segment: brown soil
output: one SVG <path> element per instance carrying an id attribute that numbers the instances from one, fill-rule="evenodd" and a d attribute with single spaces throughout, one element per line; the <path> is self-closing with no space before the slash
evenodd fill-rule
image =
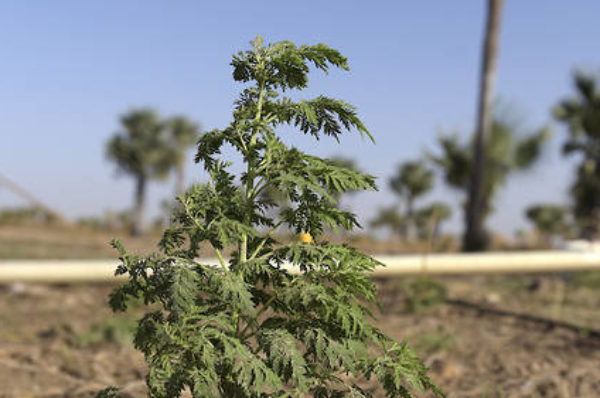
<path id="1" fill-rule="evenodd" d="M 48 226 L 44 227 L 33 225 L 0 225 L 0 259 L 13 259 L 17 258 L 36 259 L 40 258 L 47 259 L 116 258 L 116 251 L 108 244 L 114 237 L 122 240 L 130 250 L 138 252 L 150 252 L 156 249 L 156 244 L 161 237 L 156 233 L 151 234 L 141 237 L 131 237 L 126 231 L 96 231 L 71 225 Z"/>
<path id="2" fill-rule="evenodd" d="M 407 339 L 431 369 L 432 378 L 451 397 L 600 397 L 600 340 L 589 336 L 586 330 L 600 327 L 600 319 L 597 314 L 600 302 L 600 291 L 571 283 L 567 284 L 560 277 L 493 277 L 447 278 L 443 280 L 449 298 L 459 298 L 478 305 L 561 320 L 569 324 L 583 326 L 581 331 L 570 330 L 561 326 L 531 321 L 505 314 L 501 315 L 477 308 L 447 303 L 424 309 L 417 313 L 406 312 L 405 280 L 390 280 L 379 282 L 384 311 L 378 322 L 383 329 L 398 340 Z M 100 285 L 59 286 L 37 285 L 13 285 L 0 287 L 0 397 L 92 397 L 94 392 L 109 385 L 121 385 L 123 397 L 143 397 L 145 393 L 144 379 L 145 365 L 142 356 L 131 347 L 130 333 L 133 323 L 132 317 L 111 314 L 105 302 L 111 287 Z M 142 308 L 133 310 L 139 316 Z"/>

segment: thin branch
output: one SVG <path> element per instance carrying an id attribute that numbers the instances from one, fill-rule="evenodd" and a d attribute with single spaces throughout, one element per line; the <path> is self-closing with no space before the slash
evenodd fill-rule
<path id="1" fill-rule="evenodd" d="M 260 251 L 264 246 L 266 242 L 272 233 L 284 223 L 284 220 L 281 220 L 270 229 L 263 238 L 258 246 L 254 251 L 250 257 L 249 260 L 256 258 L 256 257 Z"/>
<path id="2" fill-rule="evenodd" d="M 219 249 L 215 248 L 214 249 L 216 254 L 219 260 L 221 266 L 224 271 L 225 272 L 229 272 L 228 268 L 225 262 L 221 252 Z"/>

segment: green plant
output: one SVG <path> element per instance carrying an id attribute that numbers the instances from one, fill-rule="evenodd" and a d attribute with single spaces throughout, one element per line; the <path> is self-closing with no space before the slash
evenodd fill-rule
<path id="1" fill-rule="evenodd" d="M 146 304 L 160 303 L 162 309 L 147 313 L 139 323 L 133 344 L 144 353 L 149 366 L 147 384 L 152 397 L 178 397 L 185 388 L 195 397 L 371 397 L 354 380 L 375 376 L 390 397 L 412 397 L 414 390 L 429 389 L 440 395 L 417 356 L 405 345 L 391 340 L 369 322 L 370 304 L 375 301 L 375 286 L 366 273 L 381 264 L 346 245 L 333 245 L 319 239 L 325 227 L 350 229 L 358 225 L 354 214 L 338 209 L 332 192 L 375 189 L 374 178 L 286 146 L 274 132 L 279 125 L 292 125 L 308 136 L 337 138 L 351 128 L 371 137 L 351 105 L 325 96 L 295 102 L 281 93 L 307 87 L 310 64 L 325 72 L 331 67 L 348 69 L 346 58 L 324 44 L 297 46 L 287 40 L 265 46 L 260 36 L 253 41 L 251 49 L 233 56 L 233 80 L 247 84 L 236 103 L 230 126 L 210 131 L 200 137 L 196 158 L 210 174 L 210 183 L 191 188 L 182 198 L 175 225 L 166 230 L 160 244 L 162 253 L 145 257 L 129 254 L 120 243 L 114 242 L 122 262 L 115 273 L 128 275 L 130 279 L 112 293 L 110 301 L 113 310 L 126 310 L 129 297 L 142 297 Z M 272 203 L 263 200 L 261 194 L 271 187 L 285 194 L 290 205 L 281 209 L 276 223 L 266 212 Z M 229 170 L 231 163 L 219 160 L 221 147 L 227 144 L 238 150 L 246 168 L 238 180 Z M 273 234 L 282 226 L 313 236 L 315 243 L 277 243 Z M 214 266 L 197 261 L 200 242 L 208 243 L 220 262 Z M 285 263 L 297 267 L 298 274 L 286 270 Z M 226 248 L 233 248 L 228 261 L 224 258 Z M 104 396 L 115 393 L 106 389 Z"/>
<path id="2" fill-rule="evenodd" d="M 336 166 L 338 166 L 355 171 L 360 171 L 359 168 L 354 159 L 348 157 L 337 155 L 328 159 Z M 334 189 L 331 193 L 333 197 L 337 202 L 339 204 L 342 198 L 342 193 Z M 349 191 L 342 192 L 347 195 L 351 195 L 355 192 L 351 190 L 347 190 Z"/>

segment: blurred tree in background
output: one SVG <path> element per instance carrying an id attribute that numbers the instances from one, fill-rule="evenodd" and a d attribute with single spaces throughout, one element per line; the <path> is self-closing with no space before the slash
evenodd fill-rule
<path id="1" fill-rule="evenodd" d="M 550 204 L 537 204 L 527 208 L 525 212 L 527 218 L 535 227 L 541 239 L 541 242 L 546 248 L 551 247 L 552 243 L 551 241 L 553 236 L 564 234 L 568 231 L 567 218 L 568 210 L 562 206 Z"/>
<path id="2" fill-rule="evenodd" d="M 390 187 L 403 203 L 404 211 L 405 228 L 407 237 L 414 237 L 416 228 L 415 221 L 415 200 L 428 193 L 433 188 L 434 175 L 433 171 L 422 161 L 409 161 L 399 165 L 395 175 L 390 179 L 389 183 Z"/>
<path id="3" fill-rule="evenodd" d="M 451 209 L 446 205 L 439 202 L 420 208 L 415 208 L 415 201 L 425 195 L 432 189 L 434 182 L 434 172 L 422 161 L 409 161 L 398 165 L 395 175 L 390 178 L 389 183 L 391 189 L 400 200 L 399 204 L 379 209 L 377 216 L 370 223 L 371 227 L 376 228 L 386 227 L 391 231 L 404 239 L 416 239 L 426 240 L 438 235 L 440 223 L 451 216 Z"/>
<path id="4" fill-rule="evenodd" d="M 146 108 L 133 110 L 122 116 L 120 120 L 123 130 L 118 132 L 109 140 L 106 150 L 108 158 L 116 163 L 118 171 L 131 175 L 136 181 L 133 216 L 132 235 L 139 235 L 143 233 L 145 220 L 144 209 L 147 184 L 148 180 L 166 178 L 172 167 L 174 157 L 166 130 L 158 115 L 154 110 Z"/>
<path id="5" fill-rule="evenodd" d="M 380 208 L 376 217 L 370 221 L 370 226 L 373 228 L 380 228 L 384 227 L 389 229 L 393 234 L 398 234 L 400 238 L 406 239 L 406 219 L 400 212 L 396 204 L 388 207 Z"/>
<path id="6" fill-rule="evenodd" d="M 440 202 L 435 202 L 415 212 L 415 222 L 418 237 L 423 240 L 435 240 L 440 234 L 440 229 L 441 223 L 451 217 L 452 212 L 449 206 Z"/>
<path id="7" fill-rule="evenodd" d="M 116 134 L 107 144 L 107 156 L 116 163 L 119 171 L 132 175 L 136 180 L 136 186 L 133 210 L 131 216 L 131 231 L 133 235 L 141 235 L 145 229 L 145 218 L 144 213 L 145 193 L 148 180 L 157 179 L 165 179 L 171 170 L 175 171 L 176 185 L 176 195 L 181 195 L 185 192 L 184 171 L 186 151 L 197 141 L 200 131 L 199 125 L 182 116 L 177 116 L 162 120 L 156 111 L 148 108 L 133 110 L 121 118 L 123 131 Z M 168 200 L 169 209 L 173 206 L 175 202 Z"/>
<path id="8" fill-rule="evenodd" d="M 481 210 L 485 219 L 494 211 L 493 202 L 499 190 L 505 184 L 508 177 L 515 172 L 529 169 L 540 156 L 544 143 L 549 137 L 549 132 L 547 128 L 542 128 L 535 132 L 529 133 L 523 137 L 517 136 L 516 129 L 508 123 L 496 120 L 493 125 L 492 133 L 486 143 L 485 172 L 483 177 Z M 475 141 L 474 136 L 469 143 L 461 143 L 456 135 L 442 135 L 439 140 L 441 155 L 428 155 L 441 170 L 448 185 L 464 192 L 466 202 L 470 193 L 470 172 L 474 166 L 474 153 L 473 148 Z M 489 245 L 489 237 L 486 236 L 484 248 Z M 470 249 L 464 246 L 465 251 Z"/>
<path id="9" fill-rule="evenodd" d="M 575 96 L 561 101 L 553 110 L 554 116 L 560 121 L 567 125 L 569 130 L 569 139 L 564 143 L 563 151 L 565 155 L 578 154 L 581 160 L 577 168 L 575 180 L 571 188 L 574 216 L 578 226 L 580 236 L 590 239 L 598 238 L 600 232 L 600 95 L 598 88 L 598 80 L 592 76 L 579 72 L 574 75 L 574 82 L 576 91 Z"/>
<path id="10" fill-rule="evenodd" d="M 167 120 L 165 123 L 171 139 L 173 154 L 173 165 L 176 177 L 175 192 L 177 196 L 182 195 L 185 191 L 185 171 L 184 169 L 186 157 L 186 151 L 194 145 L 199 137 L 200 129 L 199 125 L 182 116 L 176 116 Z"/>

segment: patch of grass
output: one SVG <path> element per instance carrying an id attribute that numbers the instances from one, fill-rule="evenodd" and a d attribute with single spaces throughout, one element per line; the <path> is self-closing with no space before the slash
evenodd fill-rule
<path id="1" fill-rule="evenodd" d="M 589 271 L 585 272 L 579 272 L 573 274 L 569 281 L 569 286 L 577 288 L 582 287 L 593 289 L 600 289 L 600 271 Z"/>
<path id="2" fill-rule="evenodd" d="M 407 311 L 414 313 L 420 312 L 431 309 L 436 308 L 446 300 L 446 288 L 442 283 L 436 280 L 424 278 L 418 278 L 418 279 L 406 281 L 401 284 L 400 288 L 403 292 L 405 296 L 405 302 Z"/>
<path id="3" fill-rule="evenodd" d="M 109 343 L 121 345 L 129 344 L 133 341 L 133 337 L 137 324 L 137 320 L 130 316 L 120 315 L 118 316 L 110 316 L 101 322 L 93 324 L 88 330 L 78 333 L 73 337 L 72 344 L 77 347 L 82 348 L 101 345 Z"/>
<path id="4" fill-rule="evenodd" d="M 481 398 L 503 398 L 508 396 L 504 389 L 501 385 L 489 384 L 484 387 L 484 389 L 481 395 Z"/>
<path id="5" fill-rule="evenodd" d="M 437 353 L 450 350 L 455 347 L 455 338 L 449 333 L 441 325 L 433 332 L 421 333 L 415 336 L 411 340 L 411 345 L 419 355 L 424 355 L 428 356 Z"/>
<path id="6" fill-rule="evenodd" d="M 486 279 L 485 284 L 489 289 L 507 295 L 512 295 L 516 293 L 522 293 L 527 291 L 528 287 L 532 285 L 536 281 L 536 276 L 524 275 L 502 275 L 498 276 L 493 276 L 488 279 Z"/>

